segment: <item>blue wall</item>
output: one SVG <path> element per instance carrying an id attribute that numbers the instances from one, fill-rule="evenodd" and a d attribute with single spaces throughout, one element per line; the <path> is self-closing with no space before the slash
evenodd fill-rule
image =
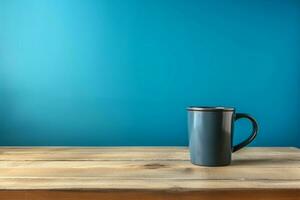
<path id="1" fill-rule="evenodd" d="M 283 1 L 271 0 L 237 1 L 219 0 L 211 1 L 171 0 L 18 0 L 0 0 L 0 145 L 187 145 L 186 118 L 186 105 L 218 105 L 235 106 L 238 111 L 251 113 L 259 122 L 261 127 L 258 139 L 251 145 L 262 146 L 300 146 L 300 2 L 291 0 Z M 242 121 L 237 124 L 235 142 L 245 139 L 250 128 L 248 122 Z"/>

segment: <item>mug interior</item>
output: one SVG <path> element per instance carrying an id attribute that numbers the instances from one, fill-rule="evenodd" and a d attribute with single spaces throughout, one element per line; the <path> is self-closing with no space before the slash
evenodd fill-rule
<path id="1" fill-rule="evenodd" d="M 236 109 L 232 107 L 214 106 L 190 106 L 186 109 L 189 111 L 233 111 Z"/>

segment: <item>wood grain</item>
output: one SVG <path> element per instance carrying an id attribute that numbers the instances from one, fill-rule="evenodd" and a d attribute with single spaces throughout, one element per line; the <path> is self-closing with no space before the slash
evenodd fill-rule
<path id="1" fill-rule="evenodd" d="M 257 199 L 267 199 L 273 197 L 279 199 L 299 199 L 300 183 L 300 150 L 296 148 L 246 148 L 234 154 L 232 164 L 225 167 L 201 167 L 190 164 L 187 147 L 111 147 L 107 148 L 85 147 L 81 148 L 61 147 L 1 147 L 0 152 L 0 199 L 54 199 L 70 199 L 74 195 L 79 199 L 98 199 L 121 199 L 119 197 L 135 199 L 150 199 L 151 196 L 160 199 L 168 198 L 173 199 L 195 199 L 200 196 L 204 199 L 217 199 L 212 194 L 219 194 L 218 199 L 238 199 L 241 195 L 250 200 L 249 191 L 255 192 Z"/>

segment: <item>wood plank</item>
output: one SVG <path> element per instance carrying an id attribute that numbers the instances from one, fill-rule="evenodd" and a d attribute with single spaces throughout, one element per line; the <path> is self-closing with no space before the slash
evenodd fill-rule
<path id="1" fill-rule="evenodd" d="M 14 148 L 0 148 L 0 161 L 27 160 L 27 161 L 46 160 L 79 160 L 77 161 L 100 160 L 104 161 L 109 160 L 113 161 L 120 160 L 129 160 L 133 161 L 144 160 L 155 160 L 159 161 L 172 160 L 182 160 L 189 161 L 189 156 L 188 149 L 181 147 L 178 148 L 170 147 L 155 148 L 146 148 L 128 147 L 123 149 L 121 148 L 37 148 L 41 151 L 30 148 L 20 148 L 22 149 Z M 285 160 L 294 159 L 300 159 L 300 150 L 296 148 L 247 148 L 245 149 L 233 154 L 233 159 L 258 159 L 262 160 L 266 159 L 275 159 L 280 158 Z"/>
<path id="2" fill-rule="evenodd" d="M 85 178 L 64 177 L 40 178 L 22 178 L 0 178 L 0 190 L 38 190 L 42 189 L 53 190 L 65 190 L 63 189 L 72 190 L 111 190 L 118 189 L 123 190 L 131 189 L 148 191 L 151 190 L 180 191 L 201 191 L 211 189 L 211 190 L 230 189 L 245 189 L 249 190 L 262 189 L 296 189 L 300 190 L 300 180 L 212 180 L 182 179 L 183 180 L 174 179 L 107 179 L 91 177 Z"/>
<path id="3" fill-rule="evenodd" d="M 139 162 L 134 163 L 127 161 L 122 162 L 99 162 L 97 166 L 90 166 L 89 163 L 84 162 L 80 163 L 76 166 L 71 164 L 64 166 L 65 162 L 61 163 L 56 161 L 55 166 L 50 162 L 40 163 L 37 165 L 34 163 L 28 165 L 4 168 L 0 168 L 0 178 L 9 177 L 15 178 L 20 177 L 98 177 L 104 179 L 123 179 L 127 178 L 134 179 L 193 179 L 203 180 L 210 179 L 216 180 L 216 179 L 257 180 L 270 180 L 274 179 L 279 180 L 300 180 L 300 166 L 290 167 L 283 173 L 278 173 L 278 170 L 282 170 L 283 168 L 263 167 L 265 168 L 231 166 L 229 167 L 219 167 L 215 168 L 205 167 L 199 167 L 188 163 L 168 162 L 151 163 Z"/>
<path id="4" fill-rule="evenodd" d="M 139 160 L 134 161 L 126 160 L 122 161 L 118 160 L 114 161 L 108 160 L 109 161 L 90 160 L 82 161 L 78 160 L 70 161 L 59 161 L 55 160 L 51 161 L 47 160 L 28 161 L 24 161 L 0 161 L 0 168 L 8 168 L 12 169 L 17 168 L 24 168 L 24 167 L 33 169 L 38 168 L 58 168 L 56 167 L 65 168 L 81 168 L 85 166 L 89 168 L 102 167 L 110 167 L 127 166 L 146 166 L 154 168 L 155 166 L 159 164 L 164 167 L 171 166 L 182 168 L 204 168 L 206 167 L 192 165 L 189 161 L 185 161 L 181 160 L 175 161 L 170 160 L 164 161 Z M 291 158 L 278 160 L 279 159 L 261 159 L 251 158 L 247 159 L 243 158 L 244 159 L 234 159 L 231 164 L 229 168 L 247 168 L 251 167 L 256 168 L 263 168 L 267 167 L 276 168 L 284 168 L 299 167 L 300 159 Z M 225 167 L 228 168 L 228 166 Z"/>
<path id="5" fill-rule="evenodd" d="M 225 167 L 218 167 L 212 168 L 195 166 L 190 163 L 189 158 L 188 149 L 181 147 L 152 147 L 142 148 L 138 147 L 110 148 L 71 148 L 67 147 L 39 148 L 22 148 L 10 147 L 8 148 L 0 148 L 0 190 L 28 190 L 45 189 L 52 190 L 59 189 L 88 190 L 93 189 L 97 190 L 132 189 L 136 189 L 145 191 L 152 190 L 160 190 L 171 191 L 175 190 L 194 191 L 229 189 L 244 189 L 251 190 L 264 188 L 265 189 L 300 189 L 300 151 L 296 148 L 247 148 L 234 154 L 232 165 Z"/>
<path id="6" fill-rule="evenodd" d="M 205 169 L 200 170 L 180 169 L 151 170 L 129 169 L 121 169 L 117 170 L 111 169 L 96 168 L 92 169 L 66 169 L 54 168 L 52 169 L 34 169 L 36 170 L 28 169 L 0 170 L 0 178 L 12 178 L 25 177 L 32 178 L 37 177 L 41 178 L 54 177 L 97 177 L 103 179 L 117 179 L 133 179 L 131 180 L 140 179 L 149 179 L 147 180 L 156 179 L 185 179 L 194 180 L 192 179 L 201 180 L 219 180 L 223 179 L 228 180 L 294 180 L 299 180 L 300 168 L 290 168 L 288 172 L 280 173 L 276 172 L 276 169 L 270 168 L 260 168 L 259 170 L 250 168 L 237 169 L 233 170 L 221 169 Z"/>

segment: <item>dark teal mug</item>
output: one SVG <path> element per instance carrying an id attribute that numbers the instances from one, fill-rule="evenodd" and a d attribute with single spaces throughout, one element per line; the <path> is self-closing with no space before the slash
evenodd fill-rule
<path id="1" fill-rule="evenodd" d="M 189 146 L 191 162 L 196 165 L 209 166 L 223 166 L 231 164 L 231 154 L 236 151 L 244 147 L 254 140 L 257 134 L 258 130 L 258 124 L 254 118 L 247 114 L 239 113 L 235 113 L 235 108 L 221 107 L 204 107 L 192 106 L 187 108 L 188 112 L 188 124 L 189 142 Z M 253 127 L 251 135 L 245 140 L 237 145 L 233 145 L 234 122 L 240 118 L 245 118 L 250 120 Z"/>

